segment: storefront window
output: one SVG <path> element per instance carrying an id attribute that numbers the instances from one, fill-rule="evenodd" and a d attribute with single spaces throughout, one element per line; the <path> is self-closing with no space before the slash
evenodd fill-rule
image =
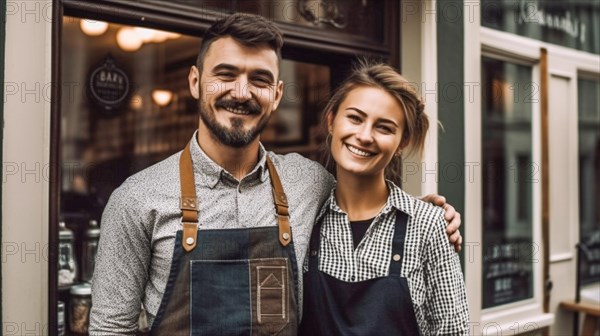
<path id="1" fill-rule="evenodd" d="M 578 79 L 578 108 L 579 130 L 579 184 L 580 244 L 579 265 L 580 285 L 600 284 L 600 208 L 597 203 L 600 198 L 600 80 Z"/>
<path id="2" fill-rule="evenodd" d="M 533 258 L 539 249 L 533 240 L 532 219 L 532 186 L 539 173 L 539 168 L 532 160 L 532 96 L 536 89 L 536 84 L 532 83 L 532 71 L 531 67 L 485 57 L 482 61 L 482 76 L 483 98 L 482 115 L 483 183 L 482 187 L 483 201 L 483 257 L 483 308 L 489 308 L 533 297 Z"/>
<path id="3" fill-rule="evenodd" d="M 137 27 L 66 17 L 63 28 L 63 60 L 62 75 L 64 86 L 62 92 L 62 130 L 63 190 L 78 193 L 97 192 L 103 201 L 127 176 L 165 158 L 183 147 L 197 127 L 197 102 L 189 93 L 187 77 L 191 65 L 195 64 L 200 38 Z M 310 156 L 312 147 L 305 147 L 315 139 L 310 138 L 318 121 L 319 110 L 329 93 L 330 75 L 328 66 L 283 59 L 281 66 L 281 79 L 285 82 L 283 100 L 263 134 L 262 140 L 269 147 L 285 151 L 288 145 Z"/>

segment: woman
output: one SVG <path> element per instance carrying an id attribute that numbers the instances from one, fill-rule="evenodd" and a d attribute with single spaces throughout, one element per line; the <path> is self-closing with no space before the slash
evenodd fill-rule
<path id="1" fill-rule="evenodd" d="M 325 110 L 326 122 L 328 129 L 327 146 L 336 164 L 337 184 L 321 211 L 312 234 L 306 272 L 304 276 L 304 315 L 300 331 L 303 335 L 455 335 L 468 334 L 468 315 L 464 283 L 458 256 L 447 242 L 443 210 L 408 195 L 385 176 L 392 176 L 402 153 L 413 152 L 422 155 L 428 124 L 423 104 L 407 81 L 389 66 L 382 64 L 361 64 L 333 95 Z"/>

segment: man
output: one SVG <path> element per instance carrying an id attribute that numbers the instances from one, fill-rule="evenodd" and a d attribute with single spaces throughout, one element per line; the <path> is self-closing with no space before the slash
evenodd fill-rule
<path id="1" fill-rule="evenodd" d="M 297 154 L 281 155 L 266 152 L 258 137 L 282 98 L 283 84 L 279 79 L 280 50 L 283 42 L 279 29 L 261 16 L 234 14 L 211 25 L 204 37 L 196 66 L 192 66 L 188 79 L 192 96 L 198 100 L 199 116 L 198 130 L 184 151 L 176 154 L 130 177 L 112 195 L 103 214 L 99 248 L 92 288 L 93 304 L 90 320 L 90 334 L 130 334 L 135 333 L 140 306 L 145 306 L 152 333 L 161 335 L 198 334 L 209 335 L 263 333 L 295 334 L 301 305 L 301 269 L 315 217 L 333 185 L 333 178 L 320 165 Z M 447 219 L 454 219 L 447 229 L 455 234 L 449 238 L 460 246 L 460 235 L 457 231 L 461 219 L 451 206 L 446 205 Z"/>

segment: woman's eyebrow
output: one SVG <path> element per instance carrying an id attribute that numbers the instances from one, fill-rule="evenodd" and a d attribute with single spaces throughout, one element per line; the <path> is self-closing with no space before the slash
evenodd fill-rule
<path id="1" fill-rule="evenodd" d="M 344 110 L 352 110 L 360 114 L 361 116 L 366 117 L 368 116 L 368 114 L 358 108 L 354 107 L 348 107 Z M 398 127 L 397 123 L 395 122 L 391 119 L 383 118 L 379 118 L 377 121 L 379 122 L 388 123 Z"/>

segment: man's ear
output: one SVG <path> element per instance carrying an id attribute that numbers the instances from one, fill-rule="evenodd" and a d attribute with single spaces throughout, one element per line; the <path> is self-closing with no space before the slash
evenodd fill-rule
<path id="1" fill-rule="evenodd" d="M 277 84 L 277 86 L 274 93 L 273 106 L 272 104 L 273 110 L 276 110 L 282 98 L 283 94 L 283 89 L 284 85 L 283 81 L 279 80 Z"/>
<path id="2" fill-rule="evenodd" d="M 199 88 L 200 80 L 200 74 L 198 69 L 196 66 L 192 66 L 189 73 L 188 78 L 189 89 L 191 94 L 195 99 L 199 99 L 200 97 L 200 92 Z"/>

